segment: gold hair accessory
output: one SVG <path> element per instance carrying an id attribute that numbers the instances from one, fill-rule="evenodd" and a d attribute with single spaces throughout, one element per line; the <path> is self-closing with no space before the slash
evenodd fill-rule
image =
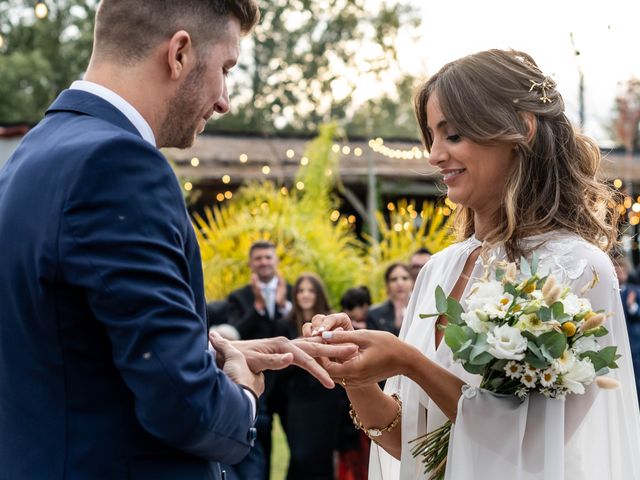
<path id="1" fill-rule="evenodd" d="M 398 406 L 398 410 L 393 420 L 386 427 L 380 428 L 375 427 L 367 428 L 363 425 L 354 409 L 351 404 L 349 414 L 355 426 L 360 429 L 372 440 L 377 443 L 377 438 L 381 436 L 384 433 L 393 430 L 398 424 L 400 422 L 402 410 L 402 402 L 397 394 L 392 394 L 391 396 L 396 402 Z"/>
<path id="2" fill-rule="evenodd" d="M 542 82 L 535 82 L 534 80 L 530 80 L 531 84 L 532 84 L 529 90 L 531 93 L 534 89 L 543 95 L 538 99 L 543 103 L 551 103 L 552 99 L 547 96 L 547 90 L 551 90 L 555 87 L 555 83 L 549 77 L 545 77 Z"/>

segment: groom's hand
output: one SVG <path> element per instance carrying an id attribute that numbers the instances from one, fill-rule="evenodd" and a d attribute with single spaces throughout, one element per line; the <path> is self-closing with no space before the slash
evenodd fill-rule
<path id="1" fill-rule="evenodd" d="M 208 335 L 216 354 L 216 363 L 231 380 L 240 385 L 247 387 L 254 393 L 257 399 L 263 393 L 264 389 L 264 375 L 259 371 L 252 370 L 242 352 L 233 346 L 231 342 L 225 339 L 217 333 L 213 332 Z"/>
<path id="2" fill-rule="evenodd" d="M 323 344 L 319 338 L 309 341 L 304 339 L 290 340 L 284 337 L 261 339 L 230 342 L 234 348 L 243 354 L 250 369 L 254 372 L 261 372 L 265 370 L 278 370 L 291 365 L 295 365 L 307 371 L 321 382 L 325 387 L 330 388 L 334 387 L 334 382 L 324 368 L 313 359 L 319 357 L 328 357 L 343 360 L 350 358 L 357 352 L 357 346 L 345 344 L 341 345 L 331 345 Z"/>

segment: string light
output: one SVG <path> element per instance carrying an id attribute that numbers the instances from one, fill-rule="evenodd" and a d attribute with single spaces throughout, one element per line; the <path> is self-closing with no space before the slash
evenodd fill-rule
<path id="1" fill-rule="evenodd" d="M 191 191 L 193 187 L 192 183 L 190 182 L 185 182 L 184 185 L 184 189 L 187 191 Z"/>
<path id="2" fill-rule="evenodd" d="M 248 160 L 248 156 L 244 153 L 239 156 L 239 161 L 242 163 L 246 163 Z"/>
<path id="3" fill-rule="evenodd" d="M 225 184 L 229 184 L 231 181 L 231 177 L 228 175 L 223 175 L 222 178 L 222 182 Z"/>
<path id="4" fill-rule="evenodd" d="M 340 212 L 337 210 L 335 210 L 331 212 L 330 217 L 331 221 L 335 222 L 336 221 L 340 218 Z"/>
<path id="5" fill-rule="evenodd" d="M 287 159 L 288 158 L 292 159 L 295 155 L 295 154 L 294 150 L 290 149 L 289 148 L 286 152 Z"/>
<path id="6" fill-rule="evenodd" d="M 288 191 L 287 187 L 283 186 L 280 190 L 281 194 L 284 196 L 288 195 Z"/>
<path id="7" fill-rule="evenodd" d="M 309 161 L 310 160 L 306 157 L 302 157 L 300 161 L 300 163 L 303 167 L 304 166 L 308 165 Z"/>
<path id="8" fill-rule="evenodd" d="M 220 202 L 224 201 L 225 199 L 225 197 L 223 193 L 219 193 L 216 195 L 216 199 Z"/>
<path id="9" fill-rule="evenodd" d="M 304 183 L 301 181 L 300 181 L 296 183 L 296 188 L 299 190 L 303 190 L 305 187 Z"/>
<path id="10" fill-rule="evenodd" d="M 358 157 L 362 156 L 363 152 L 361 148 L 360 147 L 356 147 L 354 150 L 354 154 L 357 158 Z"/>
<path id="11" fill-rule="evenodd" d="M 338 144 L 334 144 L 332 147 L 332 151 L 335 153 L 339 153 L 340 149 L 340 146 Z"/>
<path id="12" fill-rule="evenodd" d="M 193 167 L 195 167 L 199 166 L 200 162 L 200 161 L 197 157 L 193 157 L 190 162 Z"/>
<path id="13" fill-rule="evenodd" d="M 227 199 L 231 199 L 233 196 L 233 192 L 229 191 L 226 191 L 224 194 L 224 198 Z"/>
<path id="14" fill-rule="evenodd" d="M 269 174 L 271 170 L 269 166 L 266 165 L 262 167 L 262 173 L 266 175 L 268 175 Z"/>
<path id="15" fill-rule="evenodd" d="M 37 2 L 34 8 L 35 14 L 37 18 L 42 19 L 46 18 L 48 15 L 49 11 L 47 5 L 42 1 L 38 1 L 40 2 Z"/>
<path id="16" fill-rule="evenodd" d="M 348 145 L 346 145 L 342 147 L 342 152 L 344 155 L 348 155 L 350 153 L 351 149 Z"/>
<path id="17" fill-rule="evenodd" d="M 622 180 L 618 178 L 616 178 L 613 183 L 614 187 L 617 189 L 621 188 L 623 184 Z"/>

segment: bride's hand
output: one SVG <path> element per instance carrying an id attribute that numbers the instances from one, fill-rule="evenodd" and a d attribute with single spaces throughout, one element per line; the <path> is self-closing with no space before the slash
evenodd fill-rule
<path id="1" fill-rule="evenodd" d="M 399 339 L 394 335 L 388 332 L 371 330 L 341 331 L 324 331 L 321 336 L 326 343 L 333 344 L 351 343 L 359 346 L 359 352 L 349 360 L 342 362 L 328 360 L 323 365 L 333 379 L 347 388 L 364 386 L 374 384 L 393 376 L 406 374 L 409 368 L 407 364 L 412 356 L 414 348 Z"/>
<path id="2" fill-rule="evenodd" d="M 323 315 L 319 314 L 314 316 L 311 322 L 305 323 L 303 326 L 303 337 L 309 337 L 319 336 L 326 331 L 353 331 L 354 329 L 350 319 L 345 313 L 335 313 L 328 315 Z"/>

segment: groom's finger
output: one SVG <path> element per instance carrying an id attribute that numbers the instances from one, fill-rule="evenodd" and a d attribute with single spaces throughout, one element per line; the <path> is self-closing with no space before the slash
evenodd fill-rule
<path id="1" fill-rule="evenodd" d="M 320 343 L 320 339 L 316 340 L 317 336 L 312 339 L 306 339 L 294 340 L 293 343 L 302 350 L 309 355 L 316 358 L 320 357 L 324 357 L 343 360 L 350 358 L 358 352 L 358 345 L 353 344 L 329 345 L 331 344 Z"/>
<path id="2" fill-rule="evenodd" d="M 334 388 L 334 383 L 327 371 L 307 353 L 291 341 L 290 345 L 294 358 L 293 364 L 307 371 L 321 382 L 321 384 L 327 388 Z"/>
<path id="3" fill-rule="evenodd" d="M 256 352 L 250 352 L 245 355 L 248 365 L 252 372 L 257 373 L 267 370 L 279 370 L 287 367 L 293 363 L 294 359 L 293 353 L 275 354 Z"/>

